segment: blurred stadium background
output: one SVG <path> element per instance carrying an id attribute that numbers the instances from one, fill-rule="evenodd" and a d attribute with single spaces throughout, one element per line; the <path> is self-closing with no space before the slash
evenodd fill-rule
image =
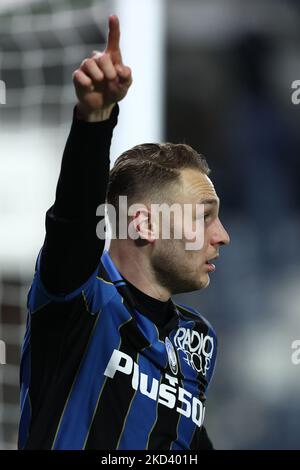
<path id="1" fill-rule="evenodd" d="M 0 0 L 0 79 L 6 83 L 6 105 L 0 105 L 0 338 L 6 342 L 6 365 L 0 365 L 0 449 L 16 449 L 19 408 L 19 369 L 20 349 L 26 318 L 26 297 L 33 273 L 35 259 L 44 237 L 44 212 L 52 204 L 64 144 L 68 131 L 75 100 L 71 78 L 72 72 L 92 50 L 102 48 L 105 39 L 107 14 L 118 12 L 122 22 L 122 42 L 125 62 L 132 66 L 135 82 L 127 101 L 121 104 L 121 114 L 112 152 L 113 159 L 123 150 L 137 143 L 158 140 L 189 143 L 206 156 L 213 171 L 212 177 L 222 201 L 221 216 L 231 235 L 231 244 L 222 254 L 208 290 L 179 296 L 180 300 L 199 308 L 216 327 L 219 337 L 219 355 L 216 373 L 209 393 L 206 424 L 216 449 L 299 449 L 300 387 L 300 367 L 291 363 L 292 341 L 300 338 L 299 240 L 300 236 L 299 205 L 300 136 L 299 127 L 300 108 L 291 103 L 291 83 L 300 78 L 300 5 L 298 1 L 194 0 L 142 0 Z"/>

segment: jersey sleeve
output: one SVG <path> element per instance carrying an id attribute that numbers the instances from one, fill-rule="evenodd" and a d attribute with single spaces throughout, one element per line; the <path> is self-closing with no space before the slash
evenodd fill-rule
<path id="1" fill-rule="evenodd" d="M 65 297 L 81 290 L 83 285 L 91 278 L 98 265 L 106 241 L 98 238 L 96 232 L 96 227 L 100 220 L 96 215 L 96 210 L 99 205 L 105 203 L 106 193 L 109 177 L 109 154 L 113 130 L 116 125 L 119 112 L 119 107 L 117 103 L 112 110 L 110 118 L 104 121 L 92 123 L 79 120 L 76 116 L 76 107 L 74 110 L 72 126 L 64 151 L 54 205 L 46 212 L 46 236 L 39 259 L 38 276 L 47 290 L 52 296 Z"/>

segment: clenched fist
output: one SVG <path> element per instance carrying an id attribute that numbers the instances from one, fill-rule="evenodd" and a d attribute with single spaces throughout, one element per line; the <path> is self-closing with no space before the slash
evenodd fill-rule
<path id="1" fill-rule="evenodd" d="M 104 52 L 94 51 L 91 57 L 84 60 L 78 69 L 73 72 L 73 80 L 78 100 L 77 111 L 79 117 L 87 121 L 100 121 L 108 118 L 115 103 L 121 100 L 125 97 L 132 82 L 132 76 L 131 69 L 123 64 L 122 59 L 119 42 L 120 38 L 120 30 L 118 17 L 115 15 L 109 16 L 109 33 L 106 48 Z"/>

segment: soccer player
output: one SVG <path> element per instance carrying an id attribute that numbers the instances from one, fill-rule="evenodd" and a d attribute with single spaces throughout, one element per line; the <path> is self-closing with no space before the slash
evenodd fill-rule
<path id="1" fill-rule="evenodd" d="M 37 260 L 34 278 L 28 297 L 28 317 L 21 362 L 21 416 L 19 432 L 19 449 L 130 449 L 185 450 L 211 449 L 212 445 L 203 424 L 207 389 L 214 369 L 217 345 L 215 332 L 206 319 L 192 308 L 174 304 L 171 295 L 203 288 L 209 284 L 209 275 L 215 268 L 211 261 L 219 255 L 219 248 L 230 240 L 218 217 L 219 201 L 209 175 L 206 160 L 186 144 L 142 144 L 122 154 L 109 173 L 109 153 L 113 130 L 117 123 L 119 108 L 118 102 L 125 97 L 132 83 L 131 69 L 123 64 L 119 44 L 119 19 L 114 15 L 109 18 L 108 42 L 104 53 L 94 52 L 91 58 L 85 59 L 73 75 L 78 102 L 74 110 L 72 126 L 64 151 L 54 204 L 46 213 L 46 238 Z M 155 203 L 163 203 L 204 207 L 203 243 L 199 249 L 187 250 L 188 235 L 176 239 L 174 232 L 178 219 L 171 219 L 171 237 L 163 238 L 160 231 L 154 231 L 155 221 L 151 206 Z M 115 207 L 118 215 L 123 215 L 118 203 L 119 196 L 127 196 L 130 205 L 136 203 L 138 208 L 126 219 L 134 236 L 125 238 L 113 237 L 108 251 L 104 249 L 104 239 L 99 236 L 99 218 L 95 211 L 105 201 Z M 143 116 L 133 116 L 129 126 Z"/>

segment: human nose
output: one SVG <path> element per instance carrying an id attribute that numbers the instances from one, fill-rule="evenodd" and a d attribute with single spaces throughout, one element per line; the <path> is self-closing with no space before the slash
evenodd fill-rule
<path id="1" fill-rule="evenodd" d="M 216 222 L 211 242 L 213 244 L 224 245 L 228 245 L 230 242 L 230 238 L 228 233 L 221 222 L 219 218 L 216 221 Z"/>

